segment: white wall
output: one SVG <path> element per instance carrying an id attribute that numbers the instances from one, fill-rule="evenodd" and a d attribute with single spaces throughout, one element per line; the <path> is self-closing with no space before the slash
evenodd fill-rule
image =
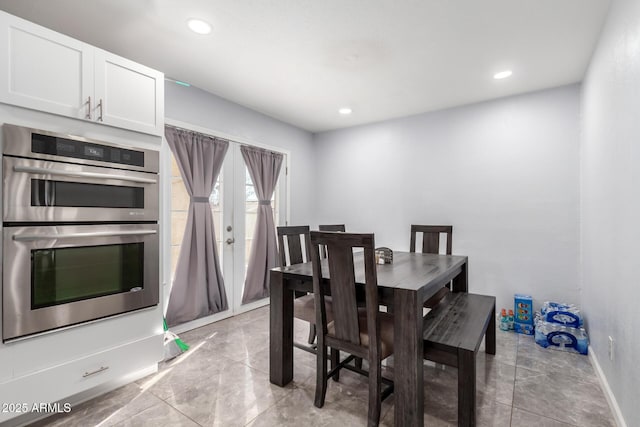
<path id="1" fill-rule="evenodd" d="M 637 362 L 640 352 L 640 317 L 637 312 L 640 299 L 640 197 L 640 29 L 640 3 L 636 0 L 614 0 L 612 7 L 583 85 L 582 109 L 581 194 L 582 275 L 583 279 L 582 300 L 593 350 L 629 427 L 640 425 L 640 408 L 637 397 L 640 375 Z M 608 336 L 614 337 L 614 359 L 610 361 Z"/>
<path id="2" fill-rule="evenodd" d="M 165 88 L 165 112 L 166 118 L 192 124 L 257 143 L 286 149 L 291 151 L 290 162 L 291 209 L 290 224 L 305 224 L 311 221 L 314 211 L 314 198 L 311 191 L 315 167 L 313 159 L 312 134 L 300 129 L 224 99 L 194 87 L 185 87 L 167 81 Z"/>
<path id="3" fill-rule="evenodd" d="M 513 308 L 513 292 L 530 293 L 538 302 L 549 299 L 578 302 L 578 219 L 579 87 L 575 85 L 552 90 L 320 134 L 316 136 L 318 223 L 346 223 L 348 231 L 375 231 L 377 246 L 388 246 L 395 250 L 408 250 L 411 224 L 450 224 L 454 225 L 453 252 L 470 256 L 470 291 L 497 295 L 499 307 Z"/>

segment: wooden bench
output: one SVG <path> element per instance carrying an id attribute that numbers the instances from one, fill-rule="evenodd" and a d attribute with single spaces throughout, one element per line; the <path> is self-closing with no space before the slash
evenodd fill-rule
<path id="1" fill-rule="evenodd" d="M 424 318 L 423 338 L 424 342 L 424 358 L 431 361 L 458 368 L 458 426 L 475 426 L 476 420 L 476 368 L 475 357 L 483 337 L 485 337 L 485 351 L 489 354 L 495 354 L 496 349 L 495 304 L 495 297 L 489 296 L 459 292 L 447 294 Z"/>

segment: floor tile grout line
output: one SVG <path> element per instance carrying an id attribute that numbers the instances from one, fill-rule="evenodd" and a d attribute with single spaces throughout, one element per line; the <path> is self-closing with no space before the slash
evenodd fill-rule
<path id="1" fill-rule="evenodd" d="M 532 415 L 554 421 L 563 425 L 569 426 L 572 427 L 580 427 L 579 425 L 560 420 L 544 415 L 539 414 L 526 409 L 521 408 L 517 407 L 514 407 L 514 409 L 518 409 L 520 411 L 525 412 Z"/>
<path id="2" fill-rule="evenodd" d="M 518 338 L 516 345 L 516 375 L 514 378 L 514 388 L 512 400 L 511 422 L 510 425 L 514 424 L 513 423 L 513 415 L 514 409 L 528 413 L 536 416 L 541 417 L 569 426 L 576 427 L 580 427 L 577 425 L 572 423 L 568 423 L 564 421 L 545 415 L 539 414 L 523 408 L 521 408 L 515 405 L 515 395 L 516 389 L 515 384 L 517 380 L 517 373 L 518 369 L 522 369 L 528 371 L 538 373 L 542 375 L 549 375 L 545 373 L 524 367 L 520 367 L 517 362 L 520 349 L 520 341 Z M 570 375 L 566 375 L 569 377 L 575 377 Z"/>
<path id="3" fill-rule="evenodd" d="M 295 389 L 296 388 L 291 388 L 288 393 L 283 396 L 275 401 L 274 402 L 274 403 L 266 408 L 262 411 L 257 414 L 257 415 L 244 425 L 245 427 L 248 426 L 259 417 L 266 412 L 272 408 L 274 408 L 280 402 L 291 395 Z"/>
<path id="4" fill-rule="evenodd" d="M 515 357 L 515 365 L 513 383 L 513 389 L 512 394 L 511 407 L 510 420 L 509 425 L 513 427 L 513 419 L 515 404 L 516 382 L 518 367 L 518 360 L 519 350 L 520 344 L 519 337 L 516 337 L 516 341 L 515 346 L 516 346 Z"/>
<path id="5" fill-rule="evenodd" d="M 169 395 L 164 401 L 164 402 L 179 413 L 183 415 L 187 418 L 194 422 L 197 425 L 201 427 L 206 427 L 206 426 L 198 422 L 183 412 L 167 401 L 170 397 Z M 225 359 L 229 362 L 233 363 L 237 363 L 236 362 L 229 358 L 223 355 L 218 357 L 222 358 L 220 359 Z"/>
<path id="6" fill-rule="evenodd" d="M 256 416 L 247 422 L 244 426 L 248 426 L 254 421 L 261 415 L 270 409 L 274 407 L 280 402 L 291 394 L 294 390 L 296 389 L 292 388 L 285 394 L 263 410 L 259 412 Z M 251 366 L 248 362 L 246 357 L 241 360 L 234 360 L 226 356 L 220 356 L 225 358 L 233 363 L 238 363 L 245 366 L 250 369 L 269 376 L 269 372 L 265 372 L 262 370 L 253 366 Z"/>
<path id="7" fill-rule="evenodd" d="M 206 427 L 206 426 L 198 422 L 174 406 L 170 403 L 166 401 L 163 402 L 166 404 L 174 410 L 193 422 L 197 425 L 201 427 Z"/>

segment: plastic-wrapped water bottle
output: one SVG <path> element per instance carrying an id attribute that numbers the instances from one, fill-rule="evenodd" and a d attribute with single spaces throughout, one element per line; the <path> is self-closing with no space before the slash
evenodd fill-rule
<path id="1" fill-rule="evenodd" d="M 542 306 L 540 311 L 544 320 L 548 322 L 556 323 L 577 328 L 581 327 L 583 324 L 583 319 L 579 309 L 576 305 L 572 304 L 559 303 L 547 301 Z"/>
<path id="2" fill-rule="evenodd" d="M 571 351 L 586 355 L 588 351 L 588 337 L 585 329 L 581 327 L 577 328 L 566 326 L 556 323 L 548 322 L 543 320 L 544 316 L 536 320 L 535 333 L 535 339 L 536 343 L 545 348 L 552 348 L 565 351 Z"/>

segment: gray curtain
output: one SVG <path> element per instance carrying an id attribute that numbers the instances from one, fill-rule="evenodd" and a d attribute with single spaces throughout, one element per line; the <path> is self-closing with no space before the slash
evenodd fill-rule
<path id="1" fill-rule="evenodd" d="M 269 296 L 269 270 L 278 265 L 278 258 L 275 229 L 273 214 L 271 207 L 271 201 L 278 179 L 283 159 L 282 154 L 252 147 L 242 146 L 241 151 L 251 177 L 259 203 L 253 240 L 251 247 L 242 301 L 243 304 Z"/>
<path id="2" fill-rule="evenodd" d="M 229 145 L 227 141 L 186 130 L 165 126 L 165 136 L 174 155 L 190 198 L 186 225 L 169 300 L 166 317 L 168 325 L 172 326 L 228 309 L 226 294 L 218 257 L 214 224 L 209 199 L 222 166 L 223 160 Z"/>

